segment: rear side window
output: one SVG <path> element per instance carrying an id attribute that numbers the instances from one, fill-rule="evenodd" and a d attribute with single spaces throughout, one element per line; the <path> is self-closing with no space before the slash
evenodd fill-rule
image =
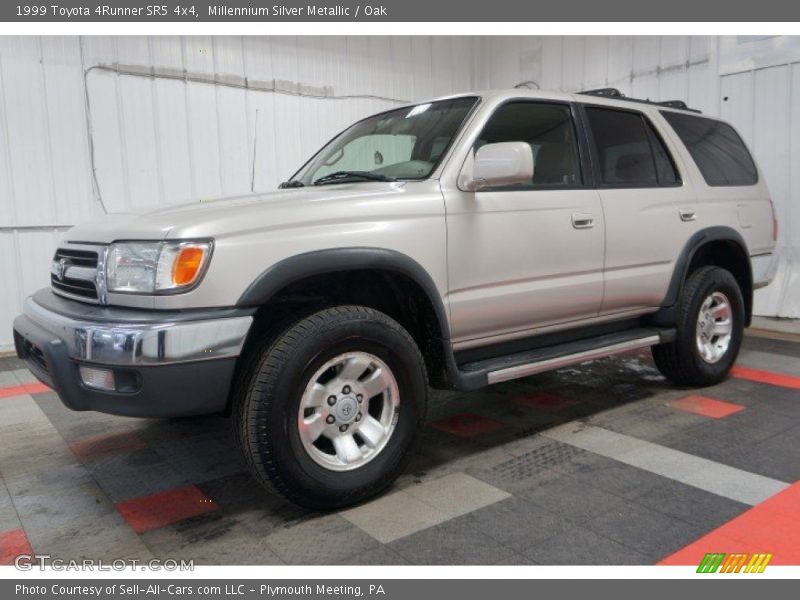
<path id="1" fill-rule="evenodd" d="M 709 186 L 742 186 L 755 184 L 758 180 L 757 170 L 752 158 L 741 138 L 733 128 L 728 124 L 707 118 L 665 111 L 661 113 L 674 129 L 689 151 L 705 180 Z"/>
<path id="2" fill-rule="evenodd" d="M 641 113 L 596 107 L 587 107 L 586 111 L 599 162 L 601 182 L 606 186 L 631 187 L 675 186 L 680 180 L 671 158 L 662 141 L 647 119 Z"/>

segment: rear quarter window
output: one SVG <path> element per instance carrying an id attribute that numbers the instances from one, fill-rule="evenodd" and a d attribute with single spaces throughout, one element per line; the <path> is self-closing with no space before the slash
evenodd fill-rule
<path id="1" fill-rule="evenodd" d="M 700 171 L 709 186 L 744 186 L 756 184 L 759 179 L 754 161 L 738 133 L 728 124 L 707 118 L 673 112 L 662 111 L 662 115 L 672 127 L 685 145 Z"/>

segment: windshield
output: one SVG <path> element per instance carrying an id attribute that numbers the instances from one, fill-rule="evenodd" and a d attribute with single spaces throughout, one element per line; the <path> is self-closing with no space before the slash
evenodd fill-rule
<path id="1" fill-rule="evenodd" d="M 445 153 L 465 118 L 477 99 L 473 97 L 461 97 L 392 110 L 370 117 L 355 124 L 332 140 L 305 165 L 288 184 L 301 185 L 319 185 L 343 182 L 366 181 L 389 181 L 427 178 Z"/>

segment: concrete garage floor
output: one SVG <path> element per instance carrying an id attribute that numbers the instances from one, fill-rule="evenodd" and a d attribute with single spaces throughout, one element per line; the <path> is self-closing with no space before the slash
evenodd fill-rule
<path id="1" fill-rule="evenodd" d="M 0 564 L 10 564 L 17 553 L 31 551 L 63 559 L 163 558 L 194 559 L 197 564 L 648 564 L 659 563 L 697 564 L 706 552 L 773 552 L 772 564 L 800 564 L 800 414 L 800 337 L 778 340 L 749 335 L 735 376 L 715 387 L 700 390 L 678 389 L 667 383 L 652 366 L 648 351 L 624 355 L 467 394 L 435 394 L 419 452 L 397 484 L 377 501 L 340 513 L 310 514 L 260 490 L 248 476 L 223 417 L 165 420 L 140 420 L 69 411 L 14 358 L 0 359 Z"/>

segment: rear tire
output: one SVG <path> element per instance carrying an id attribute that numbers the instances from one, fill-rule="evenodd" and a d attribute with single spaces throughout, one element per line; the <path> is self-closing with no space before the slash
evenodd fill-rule
<path id="1" fill-rule="evenodd" d="M 743 336 L 745 313 L 742 292 L 736 280 L 730 272 L 719 267 L 707 266 L 699 269 L 691 275 L 685 284 L 679 300 L 675 342 L 653 346 L 652 353 L 656 365 L 663 375 L 678 385 L 703 387 L 716 384 L 724 379 L 738 356 Z"/>
<path id="2" fill-rule="evenodd" d="M 341 306 L 325 309 L 303 319 L 253 350 L 249 370 L 243 377 L 234 398 L 233 421 L 237 437 L 254 477 L 268 489 L 274 490 L 296 504 L 313 509 L 333 509 L 359 502 L 380 493 L 398 477 L 425 418 L 428 388 L 424 361 L 413 339 L 399 324 L 381 312 L 361 306 Z"/>

